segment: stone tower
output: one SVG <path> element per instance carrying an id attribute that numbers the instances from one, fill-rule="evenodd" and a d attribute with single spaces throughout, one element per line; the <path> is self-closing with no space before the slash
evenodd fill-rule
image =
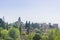
<path id="1" fill-rule="evenodd" d="M 21 18 L 19 16 L 18 21 L 18 27 L 20 27 L 21 23 Z"/>
<path id="2" fill-rule="evenodd" d="M 3 17 L 3 21 L 5 21 L 4 15 Z"/>

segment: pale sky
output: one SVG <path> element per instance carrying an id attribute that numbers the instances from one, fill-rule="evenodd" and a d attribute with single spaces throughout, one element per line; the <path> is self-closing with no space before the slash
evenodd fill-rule
<path id="1" fill-rule="evenodd" d="M 46 22 L 47 23 L 51 22 L 52 23 L 56 23 L 60 24 L 60 0 L 0 0 L 0 17 L 1 19 L 4 15 L 5 19 L 5 21 L 10 23 L 14 22 L 18 20 L 18 17 L 21 17 L 21 19 L 24 23 L 26 20 L 28 21 L 42 23 L 40 22 L 45 23 Z"/>

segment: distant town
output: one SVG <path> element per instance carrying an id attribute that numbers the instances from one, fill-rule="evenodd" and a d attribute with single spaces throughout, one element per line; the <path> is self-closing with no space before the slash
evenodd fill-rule
<path id="1" fill-rule="evenodd" d="M 13 27 L 19 29 L 20 35 L 21 40 L 25 40 L 26 35 L 25 37 L 26 34 L 37 33 L 41 34 L 41 35 L 47 32 L 48 30 L 59 29 L 58 26 L 58 24 L 54 24 L 48 23 L 50 24 L 42 23 L 30 23 L 30 20 L 28 23 L 27 20 L 25 24 L 24 24 L 19 16 L 18 20 L 16 22 L 9 24 L 5 22 L 5 18 L 3 17 L 4 18 L 0 18 L 0 28 L 2 28 L 8 30 Z"/>

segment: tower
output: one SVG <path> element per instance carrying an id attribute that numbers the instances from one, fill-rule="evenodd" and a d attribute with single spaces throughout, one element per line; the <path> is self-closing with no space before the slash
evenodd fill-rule
<path id="1" fill-rule="evenodd" d="M 21 20 L 19 16 L 18 21 L 18 26 L 22 25 L 21 24 Z"/>
<path id="2" fill-rule="evenodd" d="M 4 15 L 3 17 L 3 21 L 5 21 Z"/>

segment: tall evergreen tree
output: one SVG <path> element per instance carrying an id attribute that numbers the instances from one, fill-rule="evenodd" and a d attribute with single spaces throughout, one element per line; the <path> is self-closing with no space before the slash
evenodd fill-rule
<path id="1" fill-rule="evenodd" d="M 29 21 L 27 29 L 27 34 L 29 34 L 30 26 L 30 21 Z"/>
<path id="2" fill-rule="evenodd" d="M 28 24 L 26 20 L 25 27 L 25 28 L 29 27 L 27 26 Z"/>
<path id="3" fill-rule="evenodd" d="M 34 23 L 32 22 L 31 26 L 34 28 Z"/>
<path id="4" fill-rule="evenodd" d="M 29 22 L 29 27 L 30 25 L 30 20 Z"/>
<path id="5" fill-rule="evenodd" d="M 8 31 L 8 23 L 6 23 L 5 26 Z"/>
<path id="6" fill-rule="evenodd" d="M 5 23 L 0 17 L 0 28 L 1 26 L 4 30 L 5 28 Z"/>

